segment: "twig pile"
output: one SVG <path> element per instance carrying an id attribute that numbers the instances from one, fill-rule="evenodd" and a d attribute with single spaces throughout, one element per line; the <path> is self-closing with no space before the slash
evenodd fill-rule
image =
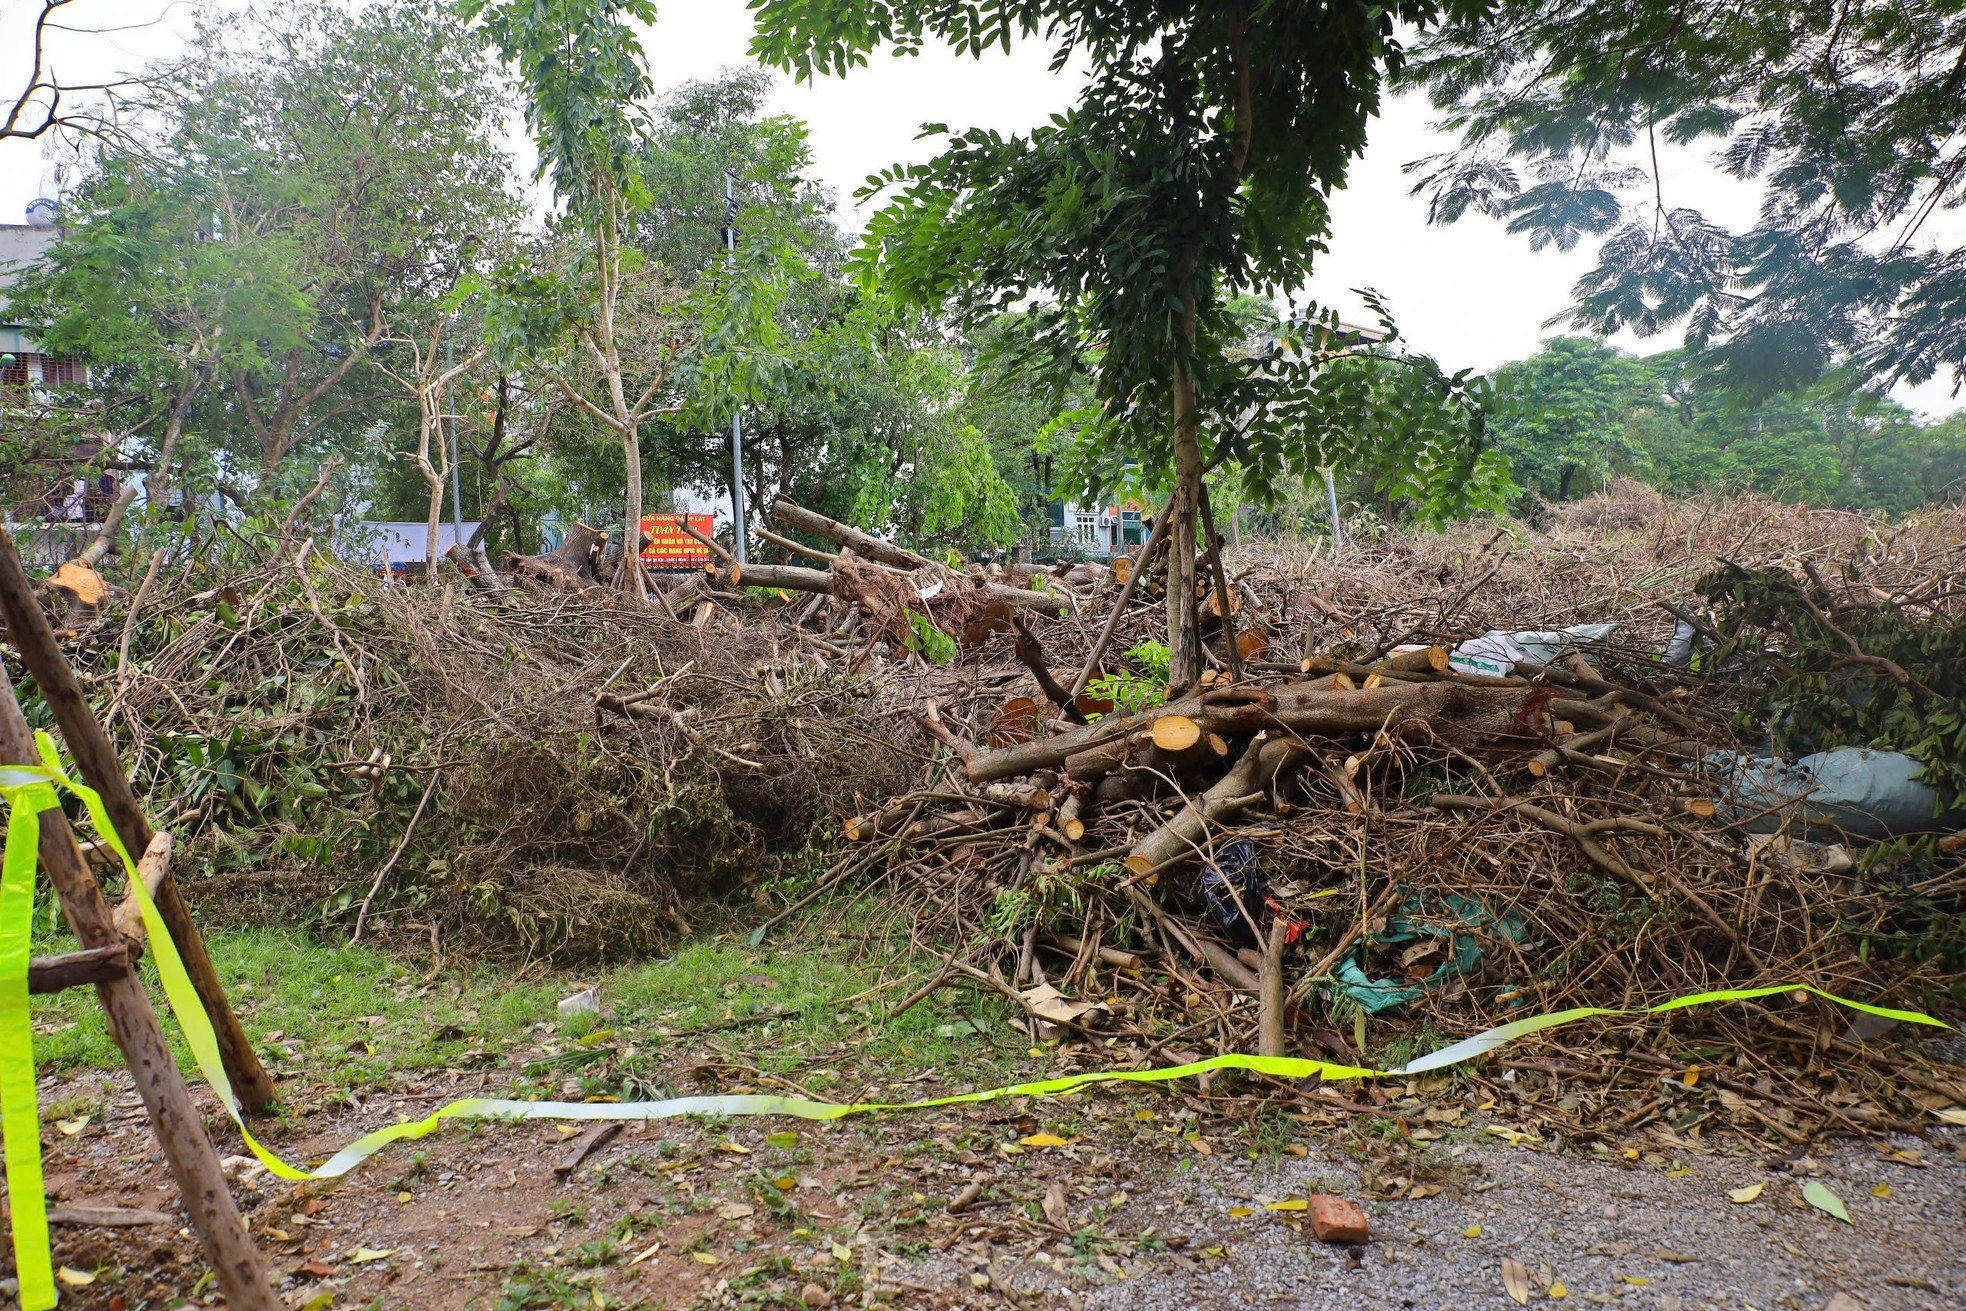
<path id="1" fill-rule="evenodd" d="M 940 981 L 975 983 L 1014 1002 L 1038 1033 L 1119 1041 L 1132 1059 L 1173 1059 L 1221 1049 L 1388 1061 L 1491 1024 L 1579 1005 L 1632 1008 L 1711 990 L 1803 982 L 1849 996 L 1944 1010 L 1960 983 L 1959 952 L 1916 950 L 1956 920 L 1966 874 L 1960 841 L 1926 842 L 1895 872 L 1885 857 L 1746 833 L 1781 820 L 1716 811 L 1709 759 L 1746 747 L 1735 720 L 1758 690 L 1723 669 L 1670 668 L 1657 655 L 1715 557 L 1804 568 L 1935 614 L 1959 614 L 1966 516 L 1954 511 L 1890 528 L 1756 502 L 1649 508 L 1626 489 L 1575 508 L 1549 535 L 1475 526 L 1444 537 L 1391 538 L 1335 554 L 1264 544 L 1224 557 L 1231 597 L 1202 607 L 1222 619 L 1200 689 L 1138 711 L 1059 691 L 1074 678 L 1031 659 L 1038 637 L 1054 653 L 1093 650 L 1094 613 L 993 639 L 917 689 L 917 726 L 950 757 L 932 786 L 866 806 L 842 826 L 848 841 L 870 848 L 857 867 L 889 882 L 918 908 L 917 937 L 942 961 Z M 1674 1016 L 1681 1050 L 1724 1051 L 1747 1083 L 1808 1068 L 1858 1082 L 1901 1067 L 1904 1058 L 1839 1037 L 1849 1018 L 1828 1008 L 1765 1002 Z M 1619 639 L 1496 678 L 1451 669 L 1447 649 L 1489 627 L 1545 629 L 1582 620 L 1622 622 Z M 1918 1114 L 1909 1098 L 1950 1096 L 1905 1082 L 1844 1124 Z M 1150 584 L 1116 623 L 1116 647 L 1160 631 Z"/>
<path id="2" fill-rule="evenodd" d="M 873 689 L 775 628 L 724 617 L 693 627 L 601 590 L 562 591 L 530 581 L 495 601 L 475 592 L 395 584 L 324 554 L 300 542 L 189 556 L 135 623 L 126 660 L 117 657 L 127 611 L 114 604 L 71 652 L 161 823 L 172 829 L 188 859 L 220 874 L 197 898 L 216 917 L 281 923 L 324 922 L 532 958 L 601 959 L 657 950 L 685 929 L 688 903 L 798 875 L 815 825 L 838 822 L 842 792 L 905 788 L 920 762 L 867 704 Z"/>

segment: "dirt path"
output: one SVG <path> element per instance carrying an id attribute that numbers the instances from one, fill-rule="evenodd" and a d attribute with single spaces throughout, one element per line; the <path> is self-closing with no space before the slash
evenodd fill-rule
<path id="1" fill-rule="evenodd" d="M 1873 1311 L 1957 1306 L 1966 1301 L 1966 1135 L 1843 1143 L 1781 1158 L 1755 1146 L 1641 1138 L 1597 1153 L 1555 1152 L 1474 1117 L 1436 1134 L 1391 1133 L 1384 1117 L 1318 1111 L 1317 1120 L 1197 1118 L 1188 1095 L 1111 1091 L 1059 1103 L 1006 1104 L 951 1114 L 797 1127 L 756 1121 L 629 1126 L 564 1180 L 554 1170 L 578 1135 L 552 1123 L 463 1126 L 381 1157 L 339 1185 L 292 1188 L 241 1162 L 239 1191 L 292 1306 L 415 1311 L 528 1311 L 533 1308 L 798 1306 L 1180 1308 L 1508 1308 L 1503 1258 L 1523 1265 L 1531 1301 L 1644 1308 Z M 122 1076 L 87 1076 L 44 1094 L 104 1108 L 75 1134 L 48 1126 L 48 1171 L 57 1206 L 90 1203 L 175 1210 L 175 1201 Z M 184 1232 L 157 1226 L 56 1229 L 57 1261 L 96 1277 L 63 1304 L 130 1311 L 204 1297 L 196 1248 Z M 271 1133 L 297 1154 L 327 1151 L 366 1127 L 421 1111 L 476 1080 L 307 1117 L 305 1134 Z M 1321 1190 L 1365 1203 L 1374 1239 L 1359 1249 L 1321 1246 L 1300 1230 L 1300 1212 L 1268 1207 Z M 1803 1179 L 1820 1181 L 1848 1206 L 1848 1225 L 1803 1204 Z M 1761 1195 L 1739 1205 L 1727 1193 L 1759 1183 Z M 974 1187 L 974 1201 L 953 1215 L 947 1203 Z"/>

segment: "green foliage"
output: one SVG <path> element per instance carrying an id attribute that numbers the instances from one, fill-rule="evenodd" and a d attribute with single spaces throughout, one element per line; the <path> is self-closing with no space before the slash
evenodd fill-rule
<path id="1" fill-rule="evenodd" d="M 1507 456 L 1511 473 L 1527 493 L 1558 501 L 1596 490 L 1604 478 L 1638 477 L 1674 494 L 1757 492 L 1815 505 L 1904 513 L 1966 492 L 1966 417 L 1925 424 L 1896 402 L 1829 386 L 1742 406 L 1677 349 L 1639 359 L 1583 338 L 1555 338 L 1534 355 L 1496 370 L 1487 402 L 1491 449 Z"/>
<path id="2" fill-rule="evenodd" d="M 1301 285 L 1329 227 L 1324 197 L 1362 147 L 1383 74 L 1404 58 L 1395 24 L 1428 18 L 1432 4 L 1232 5 L 1056 1 L 982 10 L 958 0 L 763 0 L 754 49 L 768 62 L 807 77 L 850 69 L 883 43 L 910 51 L 932 37 L 969 53 L 1027 38 L 1055 39 L 1092 69 L 1079 104 L 1024 136 L 930 127 L 946 144 L 933 160 L 880 174 L 890 203 L 872 219 L 854 266 L 863 284 L 912 304 L 936 307 L 951 299 L 962 322 L 976 326 L 1014 309 L 1029 318 L 1032 361 L 1046 359 L 1056 380 L 1088 372 L 1095 406 L 1075 432 L 1087 449 L 1070 466 L 1073 479 L 1110 489 L 1131 460 L 1149 481 L 1163 484 L 1175 461 L 1175 381 L 1193 381 L 1204 463 L 1236 453 L 1254 498 L 1275 495 L 1290 448 L 1361 428 L 1386 445 L 1441 435 L 1413 408 L 1358 380 L 1302 393 L 1317 371 L 1309 360 L 1290 370 L 1246 350 L 1248 294 Z M 1420 459 L 1414 487 L 1429 491 L 1459 481 L 1474 455 Z M 1240 420 L 1254 403 L 1279 409 L 1263 432 L 1238 435 Z M 1348 400 L 1373 406 L 1375 422 L 1341 423 L 1335 407 Z M 1231 449 L 1239 439 L 1255 449 L 1247 460 Z"/>
<path id="3" fill-rule="evenodd" d="M 1089 893 L 1111 885 L 1123 872 L 1118 865 L 1110 862 L 1080 869 L 1051 864 L 1039 865 L 1016 887 L 998 891 L 983 928 L 992 937 L 1012 937 L 1033 923 L 1044 930 L 1081 923 Z"/>
<path id="4" fill-rule="evenodd" d="M 1125 656 L 1137 667 L 1137 671 L 1121 669 L 1094 677 L 1087 682 L 1085 691 L 1092 699 L 1112 702 L 1114 714 L 1132 714 L 1164 704 L 1171 671 L 1171 652 L 1165 644 L 1153 639 L 1149 639 L 1128 650 Z M 1103 717 L 1097 713 L 1088 715 L 1089 720 Z"/>
<path id="5" fill-rule="evenodd" d="M 910 632 L 906 640 L 907 648 L 922 654 L 924 658 L 937 665 L 946 664 L 957 657 L 958 649 L 956 641 L 940 629 L 926 613 L 911 610 L 909 614 Z"/>
<path id="6" fill-rule="evenodd" d="M 482 69 L 482 51 L 440 0 L 411 0 L 350 13 L 340 4 L 289 2 L 242 21 L 201 25 L 191 59 L 126 106 L 132 131 L 110 139 L 67 208 L 61 242 L 12 294 L 17 310 L 50 349 L 82 358 L 113 425 L 136 433 L 128 456 L 153 454 L 171 405 L 187 390 L 197 393 L 183 452 L 185 480 L 210 491 L 223 468 L 300 481 L 301 471 L 281 467 L 296 449 L 311 461 L 401 402 L 374 394 L 375 377 L 357 366 L 396 315 L 439 296 L 482 246 L 499 240 L 518 212 L 503 190 L 510 167 L 495 142 L 500 90 Z"/>
<path id="7" fill-rule="evenodd" d="M 1836 5 L 1747 4 L 1691 6 L 1669 0 L 1456 0 L 1408 68 L 1463 138 L 1460 149 L 1412 164 L 1437 222 L 1477 213 L 1499 217 L 1538 248 L 1570 249 L 1600 237 L 1597 266 L 1579 282 L 1573 323 L 1606 334 L 1628 328 L 1646 337 L 1680 324 L 1699 370 L 1745 402 L 1812 386 L 1834 373 L 1879 389 L 1966 368 L 1958 336 L 1966 315 L 1966 254 L 1955 234 L 1931 235 L 1928 220 L 1966 198 L 1966 170 L 1954 130 L 1966 101 L 1955 53 L 1966 43 L 1966 11 L 1946 0 L 1862 0 Z M 1672 178 L 1661 173 L 1661 148 L 1718 146 L 1718 167 L 1762 190 L 1756 219 L 1738 231 L 1674 200 Z"/>
<path id="8" fill-rule="evenodd" d="M 1126 651 L 1127 658 L 1136 664 L 1144 676 L 1151 680 L 1166 684 L 1170 674 L 1170 654 L 1165 644 L 1153 639 L 1148 639 Z"/>
<path id="9" fill-rule="evenodd" d="M 462 0 L 457 9 L 465 20 L 479 23 L 485 36 L 514 68 L 526 88 L 525 116 L 538 156 L 537 177 L 550 177 L 557 193 L 573 210 L 589 212 L 608 203 L 609 195 L 638 187 L 649 127 L 644 104 L 652 90 L 640 41 L 630 23 L 654 24 L 657 15 L 654 0 Z"/>
<path id="10" fill-rule="evenodd" d="M 1938 792 L 1941 810 L 1966 801 L 1966 622 L 1927 615 L 1896 603 L 1844 604 L 1813 579 L 1801 582 L 1780 569 L 1751 570 L 1729 564 L 1701 579 L 1696 590 L 1719 608 L 1719 628 L 1727 640 L 1714 658 L 1723 665 L 1738 662 L 1763 694 L 1743 723 L 1748 730 L 1770 732 L 1777 753 L 1793 756 L 1840 746 L 1874 747 L 1902 752 L 1921 763 L 1923 780 Z"/>
<path id="11" fill-rule="evenodd" d="M 1511 477 L 1523 490 L 1554 500 L 1566 500 L 1598 489 L 1605 478 L 1642 469 L 1646 453 L 1630 433 L 1628 419 L 1663 399 L 1656 376 L 1645 364 L 1613 348 L 1583 338 L 1561 337 L 1547 341 L 1537 355 L 1494 371 L 1488 422 L 1494 450 L 1508 458 Z"/>

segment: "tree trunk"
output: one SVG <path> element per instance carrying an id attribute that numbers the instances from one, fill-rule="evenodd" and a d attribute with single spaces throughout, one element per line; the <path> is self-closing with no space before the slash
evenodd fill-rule
<path id="1" fill-rule="evenodd" d="M 623 434 L 624 457 L 626 462 L 626 500 L 619 587 L 639 597 L 646 597 L 648 585 L 641 561 L 641 522 L 643 515 L 643 490 L 638 425 L 629 422 Z"/>
<path id="2" fill-rule="evenodd" d="M 1198 683 L 1203 665 L 1196 606 L 1196 513 L 1204 472 L 1199 443 L 1195 383 L 1187 360 L 1177 360 L 1173 378 L 1175 489 L 1167 507 L 1169 539 L 1168 571 L 1166 596 L 1170 659 L 1169 696 L 1178 696 Z M 1183 311 L 1184 330 L 1192 341 L 1194 321 L 1192 299 L 1187 299 Z"/>
<path id="3" fill-rule="evenodd" d="M 1557 702 L 1540 706 L 1531 687 L 1474 687 L 1455 682 L 1388 682 L 1375 689 L 1339 690 L 1322 681 L 1267 686 L 1229 684 L 1158 708 L 1131 715 L 1109 715 L 1085 727 L 977 755 L 965 766 L 969 780 L 978 783 L 1019 777 L 1039 769 L 1057 769 L 1073 757 L 1151 729 L 1156 721 L 1172 716 L 1189 719 L 1203 732 L 1235 738 L 1260 730 L 1288 730 L 1305 736 L 1387 732 L 1430 732 L 1465 748 L 1506 740 L 1541 748 L 1550 714 L 1576 719 L 1587 711 L 1588 703 Z"/>
<path id="4" fill-rule="evenodd" d="M 429 489 L 426 526 L 426 584 L 434 586 L 438 583 L 439 563 L 439 544 L 445 476 L 450 455 L 442 440 L 438 401 L 430 388 L 418 391 L 420 425 L 419 464 Z M 439 428 L 435 435 L 443 454 L 441 462 L 431 459 L 433 428 Z"/>
<path id="5" fill-rule="evenodd" d="M 781 498 L 771 507 L 771 517 L 786 525 L 850 548 L 863 558 L 902 569 L 915 569 L 932 563 L 927 557 Z"/>

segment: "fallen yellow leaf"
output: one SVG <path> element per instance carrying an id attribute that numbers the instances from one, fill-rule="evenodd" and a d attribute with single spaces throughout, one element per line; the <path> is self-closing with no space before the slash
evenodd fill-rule
<path id="1" fill-rule="evenodd" d="M 1700 1075 L 1700 1069 L 1697 1065 L 1688 1068 L 1682 1077 L 1682 1084 L 1687 1087 L 1692 1087 L 1697 1085 Z"/>
<path id="2" fill-rule="evenodd" d="M 1728 1195 L 1731 1201 L 1737 1204 L 1747 1204 L 1756 1201 L 1762 1194 L 1766 1186 L 1765 1181 L 1728 1191 Z"/>
<path id="3" fill-rule="evenodd" d="M 1966 1107 L 1956 1107 L 1935 1111 L 1936 1117 L 1945 1123 L 1957 1126 L 1966 1126 Z"/>
<path id="4" fill-rule="evenodd" d="M 1546 1293 L 1551 1300 L 1565 1300 L 1569 1295 L 1566 1287 L 1560 1280 L 1552 1283 Z"/>
<path id="5" fill-rule="evenodd" d="M 1640 1151 L 1636 1148 L 1631 1148 L 1620 1153 L 1621 1159 L 1628 1160 L 1638 1160 L 1640 1156 Z"/>
<path id="6" fill-rule="evenodd" d="M 717 1144 L 717 1150 L 738 1155 L 750 1155 L 750 1149 L 726 1139 Z"/>
<path id="7" fill-rule="evenodd" d="M 728 1220 L 736 1220 L 751 1217 L 754 1213 L 754 1208 L 747 1204 L 732 1202 L 727 1202 L 720 1205 L 717 1209 L 717 1214 L 722 1218 Z"/>
<path id="8" fill-rule="evenodd" d="M 578 1126 L 567 1124 L 558 1124 L 554 1126 L 556 1130 L 562 1137 L 571 1136 L 581 1131 Z"/>
<path id="9" fill-rule="evenodd" d="M 843 1264 L 851 1262 L 853 1254 L 850 1248 L 836 1241 L 831 1241 L 830 1246 L 830 1252 L 834 1259 Z"/>
<path id="10" fill-rule="evenodd" d="M 1892 1190 L 1888 1184 L 1879 1184 L 1873 1188 L 1872 1193 L 1873 1197 L 1881 1199 L 1887 1199 L 1893 1196 Z"/>
<path id="11" fill-rule="evenodd" d="M 1518 1306 L 1527 1305 L 1530 1294 L 1529 1273 L 1519 1262 L 1509 1257 L 1503 1257 L 1501 1268 L 1506 1292 L 1509 1298 Z"/>
<path id="12" fill-rule="evenodd" d="M 651 1257 L 659 1250 L 662 1244 L 660 1238 L 657 1241 L 631 1258 L 629 1265 L 639 1264 Z"/>
<path id="13" fill-rule="evenodd" d="M 1483 1231 L 1481 1224 L 1471 1224 L 1464 1232 L 1464 1238 L 1471 1239 L 1479 1238 Z"/>
<path id="14" fill-rule="evenodd" d="M 1305 1211 L 1308 1207 L 1307 1199 L 1292 1198 L 1294 1199 L 1285 1199 L 1266 1204 L 1265 1209 L 1272 1211 Z"/>
<path id="15" fill-rule="evenodd" d="M 88 1125 L 90 1118 L 87 1114 L 72 1118 L 57 1120 L 57 1126 L 64 1136 L 74 1136 L 78 1134 Z"/>
<path id="16" fill-rule="evenodd" d="M 1245 1218 L 1251 1216 L 1253 1212 L 1252 1208 L 1245 1206 L 1234 1206 L 1229 1209 L 1228 1214 L 1233 1218 Z"/>
<path id="17" fill-rule="evenodd" d="M 97 1276 L 91 1272 L 87 1272 L 63 1265 L 57 1272 L 57 1277 L 62 1283 L 76 1287 L 83 1287 L 93 1284 Z"/>
<path id="18" fill-rule="evenodd" d="M 699 1251 L 692 1253 L 692 1259 L 702 1264 L 709 1265 L 717 1265 L 719 1258 L 711 1253 Z"/>
<path id="19" fill-rule="evenodd" d="M 775 1178 L 771 1181 L 774 1187 L 783 1192 L 793 1191 L 797 1184 L 796 1176 L 788 1174 Z"/>
<path id="20" fill-rule="evenodd" d="M 353 1264 L 371 1263 L 385 1259 L 395 1254 L 396 1249 L 373 1249 L 365 1247 L 358 1247 L 350 1255 L 348 1259 Z"/>
<path id="21" fill-rule="evenodd" d="M 399 1203 L 408 1204 L 413 1200 L 412 1192 L 406 1191 L 400 1191 L 397 1195 L 397 1199 Z"/>
<path id="22" fill-rule="evenodd" d="M 1067 1139 L 1054 1134 L 1040 1132 L 1023 1137 L 1019 1141 L 1022 1146 L 1029 1147 L 1054 1147 L 1066 1145 Z"/>
<path id="23" fill-rule="evenodd" d="M 1630 1285 L 1640 1287 L 1648 1285 L 1653 1281 L 1648 1277 L 1631 1275 L 1619 1275 L 1620 1280 Z"/>

